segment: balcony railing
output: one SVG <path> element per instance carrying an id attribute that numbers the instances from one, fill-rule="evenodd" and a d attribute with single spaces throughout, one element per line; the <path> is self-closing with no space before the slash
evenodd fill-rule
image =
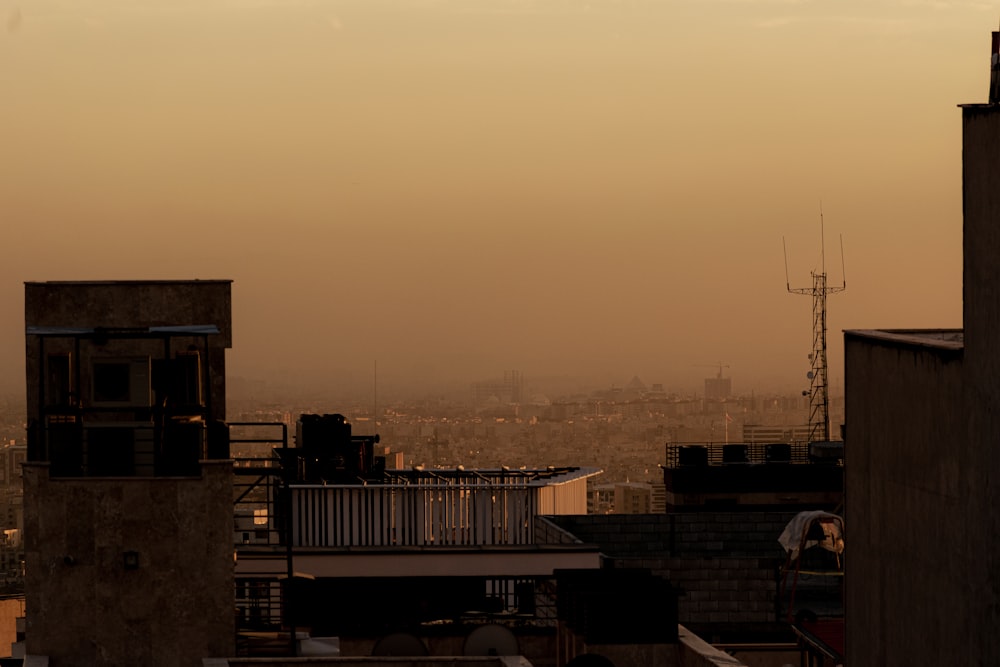
<path id="1" fill-rule="evenodd" d="M 199 460 L 210 458 L 228 458 L 228 432 L 225 424 L 197 421 L 170 421 L 160 424 L 147 421 L 85 421 L 73 418 L 48 422 L 44 427 L 34 426 L 29 435 L 32 460 L 49 462 L 51 477 L 137 477 L 160 476 L 198 476 L 200 472 Z"/>

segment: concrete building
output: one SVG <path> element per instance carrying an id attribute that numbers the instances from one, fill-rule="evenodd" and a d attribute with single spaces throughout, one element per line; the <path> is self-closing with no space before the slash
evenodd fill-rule
<path id="1" fill-rule="evenodd" d="M 632 482 L 620 482 L 609 484 L 602 484 L 593 486 L 591 492 L 591 500 L 588 513 L 605 514 L 643 514 L 652 512 L 653 492 L 653 487 L 650 483 Z"/>
<path id="2" fill-rule="evenodd" d="M 1000 513 L 997 509 L 1000 480 L 1000 451 L 997 447 L 1000 361 L 997 333 L 1000 322 L 1000 107 L 991 87 L 991 103 L 962 105 L 961 117 L 963 137 L 964 293 L 963 330 L 853 330 L 845 332 L 847 448 L 846 514 L 850 554 L 846 570 L 847 665 L 867 665 L 933 664 L 1000 665 Z M 998 34 L 993 33 L 993 76 L 997 76 Z"/>
<path id="3" fill-rule="evenodd" d="M 524 380 L 521 372 L 516 370 L 504 371 L 503 378 L 477 382 L 471 385 L 473 407 L 480 408 L 492 406 L 496 407 L 522 403 L 525 399 L 524 390 Z"/>
<path id="4" fill-rule="evenodd" d="M 50 282 L 25 284 L 26 377 L 29 430 L 27 462 L 23 466 L 25 517 L 25 654 L 46 657 L 53 666 L 136 665 L 195 667 L 205 658 L 234 655 L 232 466 L 225 423 L 225 349 L 231 346 L 230 281 L 131 281 L 127 282 Z"/>
<path id="5" fill-rule="evenodd" d="M 704 396 L 706 401 L 722 401 L 732 396 L 732 379 L 728 377 L 722 377 L 721 370 L 719 376 L 711 378 L 704 379 Z"/>

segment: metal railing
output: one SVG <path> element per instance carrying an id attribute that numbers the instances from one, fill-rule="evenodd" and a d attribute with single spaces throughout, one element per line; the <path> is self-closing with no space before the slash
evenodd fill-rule
<path id="1" fill-rule="evenodd" d="M 332 486 L 294 486 L 290 489 L 292 500 L 292 539 L 295 546 L 345 547 L 350 546 L 456 546 L 529 544 L 533 542 L 532 520 L 536 514 L 538 488 L 526 485 L 497 485 L 484 481 L 479 483 L 421 483 L 406 485 Z"/>
<path id="2" fill-rule="evenodd" d="M 230 422 L 230 446 L 234 459 L 234 541 L 236 545 L 283 545 L 281 533 L 283 522 L 278 513 L 282 473 L 280 456 L 275 451 L 287 449 L 288 445 L 287 425 L 281 422 Z"/>
<path id="3" fill-rule="evenodd" d="M 225 429 L 223 425 L 216 429 L 200 421 L 171 421 L 161 424 L 145 421 L 84 422 L 77 420 L 52 421 L 43 427 L 36 425 L 30 436 L 33 441 L 33 460 L 50 462 L 50 475 L 55 478 L 74 477 L 121 477 L 196 476 L 200 474 L 200 460 L 208 457 L 214 439 L 225 439 L 216 433 Z"/>
<path id="4" fill-rule="evenodd" d="M 281 580 L 270 578 L 239 578 L 236 583 L 236 592 L 235 597 L 237 617 L 237 626 L 240 630 L 263 632 L 279 630 L 283 625 L 281 594 Z"/>
<path id="5" fill-rule="evenodd" d="M 312 547 L 457 546 L 518 545 L 534 543 L 533 518 L 540 513 L 561 513 L 572 507 L 573 490 L 586 483 L 585 475 L 575 468 L 547 468 L 543 470 L 384 470 L 380 479 L 348 484 L 308 484 L 297 481 L 296 470 L 287 469 L 295 457 L 289 456 L 287 426 L 281 422 L 230 422 L 230 445 L 234 453 L 234 542 L 237 547 L 271 546 Z"/>

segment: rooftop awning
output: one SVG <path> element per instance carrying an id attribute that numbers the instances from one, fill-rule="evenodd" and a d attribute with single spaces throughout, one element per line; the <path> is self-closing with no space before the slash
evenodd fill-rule
<path id="1" fill-rule="evenodd" d="M 216 325 L 181 325 L 179 326 L 124 327 L 85 327 L 63 326 L 26 326 L 26 335 L 46 337 L 86 337 L 101 334 L 111 337 L 152 337 L 198 335 L 212 335 L 221 333 Z"/>

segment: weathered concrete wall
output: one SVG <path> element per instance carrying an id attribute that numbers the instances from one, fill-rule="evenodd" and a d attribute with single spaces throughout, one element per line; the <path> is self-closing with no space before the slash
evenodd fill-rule
<path id="1" fill-rule="evenodd" d="M 26 649 L 29 654 L 48 655 L 53 667 L 89 667 L 97 665 L 140 665 L 154 667 L 195 667 L 205 657 L 234 655 L 235 637 L 232 525 L 232 463 L 228 461 L 203 461 L 201 478 L 49 479 L 47 464 L 26 464 L 24 469 L 26 589 Z M 129 570 L 123 565 L 125 551 L 138 552 L 138 569 Z"/>
<path id="2" fill-rule="evenodd" d="M 982 465 L 983 447 L 995 447 L 995 440 L 968 430 L 969 411 L 977 408 L 968 402 L 961 351 L 899 344 L 849 333 L 845 337 L 846 393 L 846 575 L 847 663 L 853 667 L 868 665 L 935 664 L 997 664 L 988 645 L 997 643 L 996 626 L 990 626 L 989 596 L 983 591 L 988 576 L 986 555 L 995 548 L 995 538 L 988 533 L 984 519 L 992 509 L 985 503 L 988 474 Z"/>
<path id="3" fill-rule="evenodd" d="M 120 327 L 213 324 L 219 326 L 222 342 L 227 348 L 232 346 L 230 280 L 154 280 L 150 281 L 103 281 L 29 282 L 25 284 L 25 324 L 37 326 L 87 326 Z"/>

